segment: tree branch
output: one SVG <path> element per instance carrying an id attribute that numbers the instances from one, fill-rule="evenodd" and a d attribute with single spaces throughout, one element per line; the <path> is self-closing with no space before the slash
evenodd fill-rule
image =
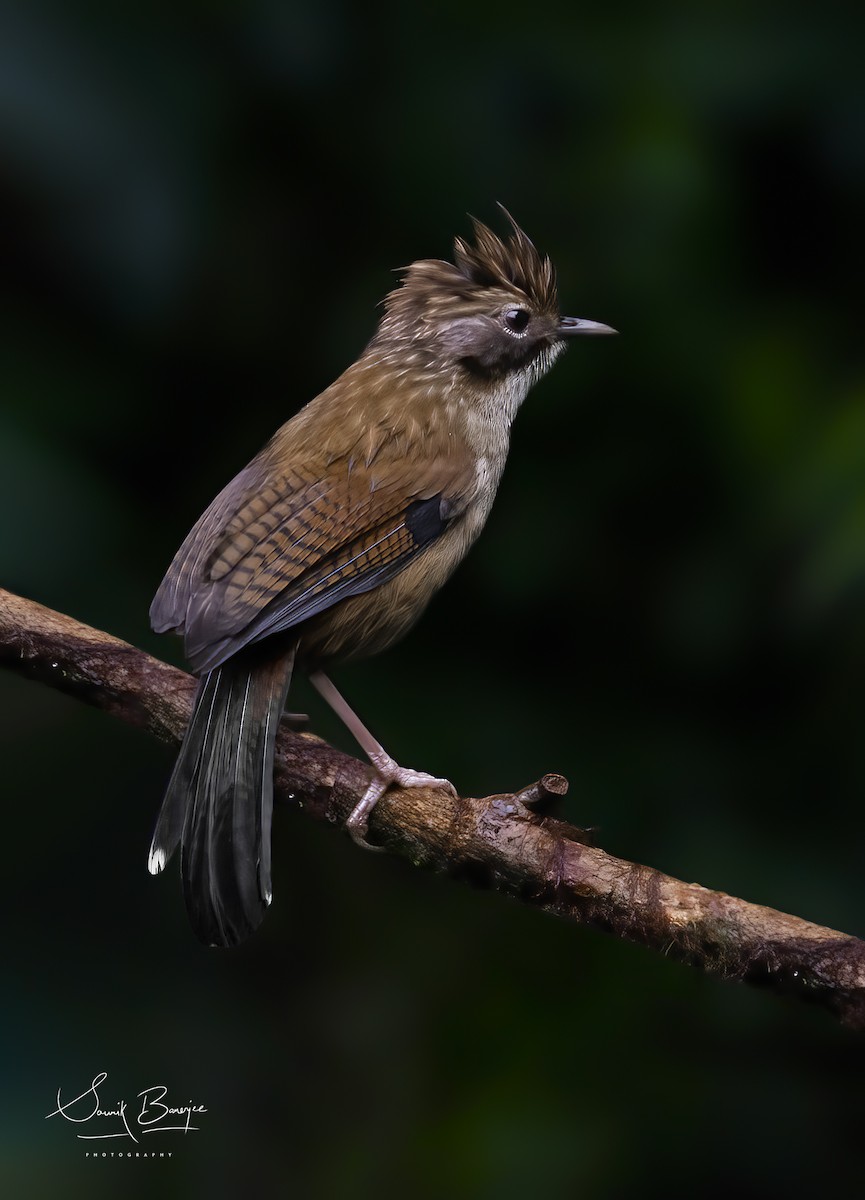
<path id="1" fill-rule="evenodd" d="M 561 917 L 587 923 L 728 978 L 744 980 L 823 1004 L 851 1028 L 865 1030 L 865 942 L 777 911 L 675 879 L 653 869 L 614 858 L 593 845 L 585 831 L 540 813 L 568 787 L 562 776 L 549 775 L 526 789 L 479 799 L 451 797 L 439 791 L 390 789 L 371 816 L 370 835 L 387 849 L 425 867 L 480 882 Z M 192 677 L 101 631 L 0 589 L 0 664 L 103 709 L 170 742 L 178 742 L 188 719 L 195 682 Z M 366 788 L 372 769 L 308 733 L 291 732 L 284 721 L 278 738 L 275 769 L 277 798 L 296 804 L 312 817 L 341 825 Z"/>

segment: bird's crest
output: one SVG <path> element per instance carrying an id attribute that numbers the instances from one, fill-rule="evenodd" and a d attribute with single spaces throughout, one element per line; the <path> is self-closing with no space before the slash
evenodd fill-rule
<path id="1" fill-rule="evenodd" d="M 476 245 L 472 246 L 459 236 L 454 241 L 455 264 L 465 277 L 479 286 L 496 286 L 513 287 L 524 293 L 538 311 L 555 311 L 557 304 L 555 269 L 549 257 L 540 255 L 532 242 L 504 207 L 499 205 L 512 227 L 512 234 L 505 241 L 478 220 L 472 218 Z"/>
<path id="2" fill-rule="evenodd" d="M 531 241 L 503 206 L 499 205 L 513 228 L 510 236 L 503 238 L 473 217 L 474 245 L 460 236 L 454 240 L 454 263 L 443 260 L 420 260 L 405 269 L 400 285 L 385 298 L 385 325 L 403 326 L 444 314 L 470 310 L 477 305 L 479 297 L 488 289 L 497 289 L 525 297 L 531 307 L 540 313 L 557 313 L 557 295 L 555 269 L 550 259 L 540 254 Z"/>

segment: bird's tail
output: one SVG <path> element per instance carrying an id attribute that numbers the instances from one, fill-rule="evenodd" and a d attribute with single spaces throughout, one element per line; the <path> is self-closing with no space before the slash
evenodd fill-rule
<path id="1" fill-rule="evenodd" d="M 180 841 L 182 850 L 181 869 L 186 906 L 195 934 L 207 945 L 229 946 L 239 944 L 260 925 L 271 899 L 271 829 L 273 798 L 273 764 L 275 737 L 292 673 L 296 646 L 274 657 L 272 644 L 265 658 L 258 646 L 245 649 L 201 678 L 196 696 L 192 716 L 166 791 L 151 846 L 148 867 L 154 875 L 163 869 Z"/>

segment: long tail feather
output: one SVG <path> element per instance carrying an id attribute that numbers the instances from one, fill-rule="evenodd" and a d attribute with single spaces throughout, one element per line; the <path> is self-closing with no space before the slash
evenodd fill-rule
<path id="1" fill-rule="evenodd" d="M 184 897 L 193 929 L 204 944 L 226 946 L 241 943 L 260 923 L 272 898 L 271 865 L 272 782 L 275 737 L 290 681 L 295 654 L 295 647 L 280 655 L 264 657 L 259 647 L 241 652 L 202 678 L 188 729 L 168 785 L 151 846 L 148 866 L 153 874 L 162 870 L 180 842 Z"/>

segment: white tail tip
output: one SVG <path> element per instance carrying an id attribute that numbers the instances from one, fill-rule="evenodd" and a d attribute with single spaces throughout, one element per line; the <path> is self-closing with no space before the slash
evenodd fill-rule
<path id="1" fill-rule="evenodd" d="M 166 864 L 166 857 L 164 852 L 161 848 L 151 847 L 150 853 L 148 859 L 148 870 L 152 875 L 156 875 L 162 872 Z"/>

